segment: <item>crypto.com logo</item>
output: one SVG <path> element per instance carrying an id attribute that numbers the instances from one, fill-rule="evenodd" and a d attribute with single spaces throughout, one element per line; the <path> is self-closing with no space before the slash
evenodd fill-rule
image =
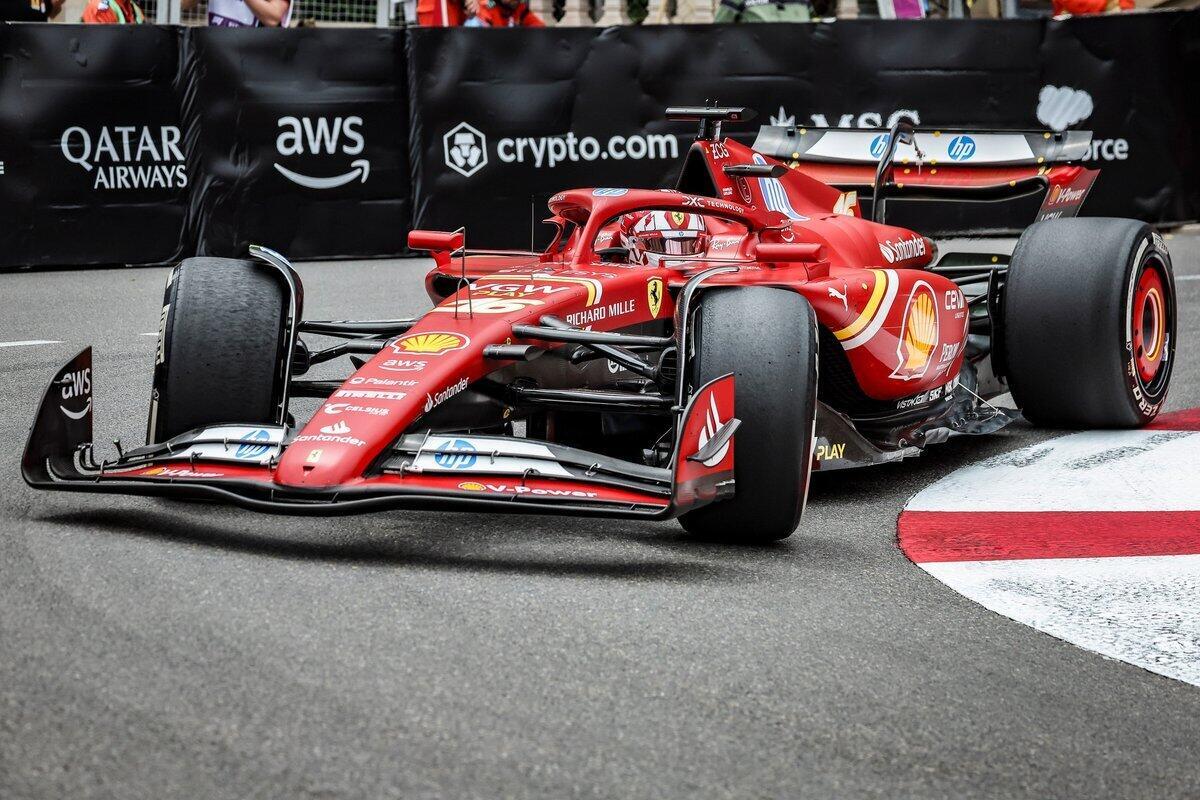
<path id="1" fill-rule="evenodd" d="M 488 159 L 487 155 L 486 138 L 483 133 L 463 121 L 444 135 L 443 139 L 445 164 L 452 169 L 465 177 L 470 177 L 486 166 Z"/>

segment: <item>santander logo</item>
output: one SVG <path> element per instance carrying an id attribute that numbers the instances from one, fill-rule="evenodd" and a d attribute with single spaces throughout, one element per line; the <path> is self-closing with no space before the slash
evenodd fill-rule
<path id="1" fill-rule="evenodd" d="M 900 261 L 926 255 L 927 249 L 924 238 L 920 236 L 914 236 L 907 239 L 900 239 L 895 241 L 889 240 L 879 243 L 880 252 L 887 263 L 891 264 Z"/>

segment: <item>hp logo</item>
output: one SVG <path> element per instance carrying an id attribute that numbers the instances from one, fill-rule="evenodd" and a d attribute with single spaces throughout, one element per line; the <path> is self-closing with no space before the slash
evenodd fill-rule
<path id="1" fill-rule="evenodd" d="M 888 144 L 890 136 L 889 134 L 880 134 L 872 139 L 870 145 L 870 152 L 871 156 L 877 159 L 883 156 L 885 150 Z"/>
<path id="2" fill-rule="evenodd" d="M 969 159 L 976 153 L 976 142 L 969 136 L 961 135 L 953 138 L 950 142 L 948 149 L 948 153 L 951 159 L 955 161 L 964 161 Z"/>
<path id="3" fill-rule="evenodd" d="M 235 457 L 239 459 L 251 459 L 258 458 L 266 454 L 270 448 L 269 444 L 260 445 L 254 444 L 243 443 L 238 445 L 235 451 Z M 269 432 L 265 430 L 259 429 L 253 431 L 243 438 L 256 441 L 269 441 L 271 437 Z"/>
<path id="4" fill-rule="evenodd" d="M 469 469 L 475 465 L 478 457 L 478 453 L 470 442 L 460 439 L 456 439 L 439 447 L 434 457 L 436 465 L 446 469 L 459 470 Z"/>

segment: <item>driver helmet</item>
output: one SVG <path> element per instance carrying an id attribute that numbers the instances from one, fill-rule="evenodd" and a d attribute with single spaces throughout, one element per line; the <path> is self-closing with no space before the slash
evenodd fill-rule
<path id="1" fill-rule="evenodd" d="M 630 251 L 630 260 L 636 263 L 647 263 L 656 264 L 664 258 L 693 256 L 705 253 L 708 243 L 708 233 L 703 217 L 698 214 L 680 211 L 644 210 L 623 215 L 620 221 L 620 233 L 623 245 Z"/>

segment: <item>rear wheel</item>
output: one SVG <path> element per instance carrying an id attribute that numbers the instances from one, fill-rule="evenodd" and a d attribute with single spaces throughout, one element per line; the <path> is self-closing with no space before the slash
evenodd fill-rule
<path id="1" fill-rule="evenodd" d="M 197 427 L 224 423 L 267 424 L 276 422 L 280 395 L 279 367 L 286 348 L 285 321 L 289 309 L 287 294 L 270 269 L 251 261 L 216 258 L 187 258 L 171 273 L 164 296 L 147 439 L 157 443 Z"/>
<path id="2" fill-rule="evenodd" d="M 680 523 L 691 533 L 711 539 L 741 543 L 760 543 L 786 538 L 798 527 L 806 500 L 811 467 L 817 380 L 817 323 L 812 308 L 804 297 L 792 291 L 767 286 L 709 290 L 703 294 L 694 319 L 694 353 L 691 362 L 693 388 L 731 372 L 735 377 L 735 415 L 742 422 L 734 438 L 735 496 L 681 515 Z"/>
<path id="3" fill-rule="evenodd" d="M 1008 273 L 1004 303 L 1004 348 L 1009 384 L 1016 402 L 1028 419 L 1038 425 L 1068 427 L 1135 427 L 1148 423 L 1158 414 L 1167 392 L 1173 363 L 1176 311 L 1170 256 L 1162 239 L 1143 223 L 1127 219 L 1082 218 L 1044 221 L 1029 228 L 1018 241 Z"/>

